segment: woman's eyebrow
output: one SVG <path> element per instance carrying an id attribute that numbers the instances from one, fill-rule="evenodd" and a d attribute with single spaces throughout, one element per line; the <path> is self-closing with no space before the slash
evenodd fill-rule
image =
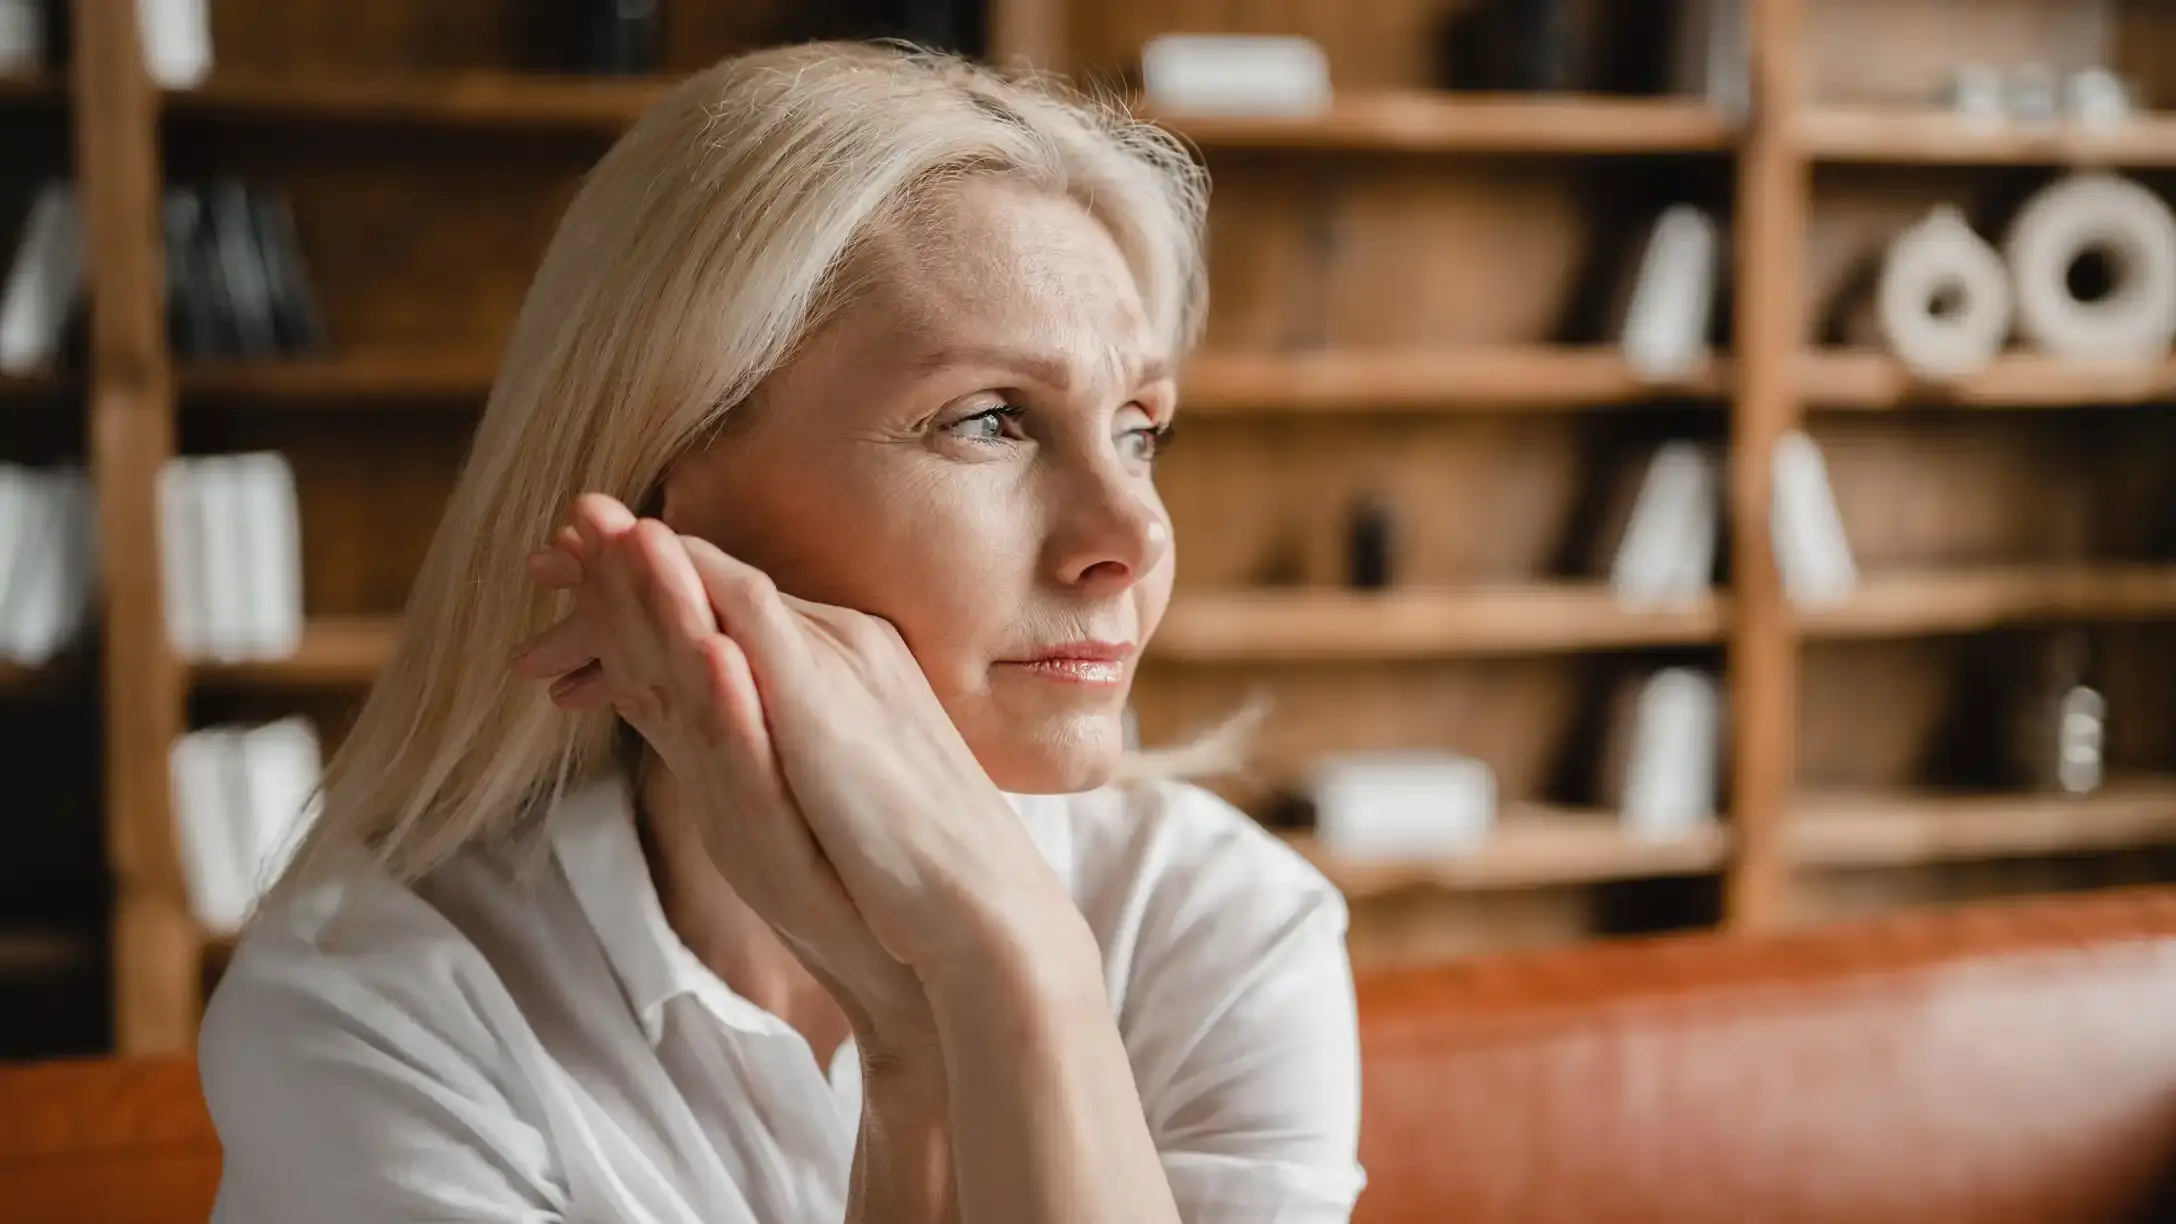
<path id="1" fill-rule="evenodd" d="M 1070 390 L 1072 385 L 1072 364 L 1061 357 L 1000 345 L 963 345 L 943 348 L 927 353 L 916 362 L 918 367 L 928 370 L 960 365 L 983 366 L 1014 371 L 1058 390 Z M 1174 366 L 1168 358 L 1158 356 L 1143 359 L 1133 380 L 1137 385 L 1162 381 L 1173 378 Z"/>

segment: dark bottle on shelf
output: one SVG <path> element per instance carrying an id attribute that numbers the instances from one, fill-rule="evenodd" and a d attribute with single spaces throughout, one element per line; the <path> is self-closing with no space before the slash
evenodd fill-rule
<path id="1" fill-rule="evenodd" d="M 1487 18 L 1495 82 L 1498 88 L 1525 91 L 1569 91 L 1584 88 L 1584 48 L 1579 0 L 1490 0 Z"/>
<path id="2" fill-rule="evenodd" d="M 578 0 L 577 65 L 582 71 L 608 75 L 640 75 L 654 73 L 662 69 L 662 21 L 658 0 Z"/>
<path id="3" fill-rule="evenodd" d="M 1362 500 L 1353 510 L 1348 531 L 1348 583 L 1354 589 L 1377 590 L 1389 587 L 1394 579 L 1395 525 L 1392 507 L 1381 498 L 1371 496 Z"/>
<path id="4" fill-rule="evenodd" d="M 779 29 L 781 41 L 816 39 L 896 39 L 977 59 L 985 53 L 987 12 L 985 0 L 811 0 L 788 9 L 791 15 Z"/>

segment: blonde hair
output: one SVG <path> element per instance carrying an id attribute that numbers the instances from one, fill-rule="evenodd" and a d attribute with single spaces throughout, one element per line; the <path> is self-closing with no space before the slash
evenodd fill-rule
<path id="1" fill-rule="evenodd" d="M 598 490 L 635 505 L 646 499 L 674 458 L 711 432 L 851 290 L 840 274 L 870 233 L 911 218 L 933 188 L 966 176 L 1005 176 L 1075 200 L 1107 229 L 1130 266 L 1151 321 L 1180 353 L 1197 337 L 1206 292 L 1199 244 L 1207 184 L 1187 152 L 1163 132 L 1043 80 L 1007 76 L 946 56 L 886 45 L 811 44 L 733 57 L 679 84 L 626 132 L 588 175 L 555 232 L 525 301 L 465 465 L 406 608 L 398 646 L 325 774 L 320 815 L 296 853 L 281 888 L 295 888 L 361 860 L 413 881 L 468 844 L 514 832 L 539 803 L 611 762 L 613 715 L 560 712 L 537 685 L 509 674 L 507 651 L 557 618 L 564 600 L 527 580 L 524 555 L 548 539 L 578 493 Z"/>

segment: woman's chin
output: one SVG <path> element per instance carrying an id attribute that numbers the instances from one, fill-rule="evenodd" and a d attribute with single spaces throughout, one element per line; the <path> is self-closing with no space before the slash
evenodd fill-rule
<path id="1" fill-rule="evenodd" d="M 1100 713 L 991 727 L 986 735 L 968 735 L 969 746 L 999 789 L 1016 794 L 1078 793 L 1108 785 L 1117 775 L 1124 753 L 1122 720 L 1109 714 Z"/>

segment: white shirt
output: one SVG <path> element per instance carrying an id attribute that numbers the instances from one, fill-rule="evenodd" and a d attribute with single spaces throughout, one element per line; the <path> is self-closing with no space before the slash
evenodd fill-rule
<path id="1" fill-rule="evenodd" d="M 734 992 L 696 960 L 666 923 L 634 829 L 627 786 L 615 778 L 567 795 L 545 824 L 550 851 L 521 871 L 511 856 L 470 849 L 411 889 L 382 880 L 329 888 L 262 917 L 242 941 L 209 1006 L 199 1047 L 203 1088 L 225 1152 L 214 1224 L 396 1224 L 426 1221 L 572 1221 L 620 1224 L 832 1224 L 843 1219 L 859 1108 L 859 1063 L 849 1044 L 826 1075 L 797 1031 Z M 1187 1224 L 1324 1224 L 1346 1221 L 1359 1188 L 1357 1028 L 1341 898 L 1308 864 L 1241 814 L 1199 789 L 1169 784 L 1068 796 L 1014 797 L 1013 804 L 1080 906 L 1101 947 L 1108 996 L 1155 1144 Z"/>

